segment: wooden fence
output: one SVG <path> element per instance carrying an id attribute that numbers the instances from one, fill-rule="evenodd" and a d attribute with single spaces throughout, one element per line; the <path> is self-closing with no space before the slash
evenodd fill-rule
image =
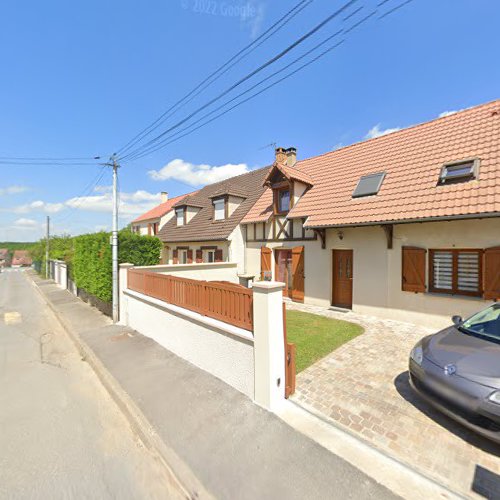
<path id="1" fill-rule="evenodd" d="M 227 282 L 213 282 L 189 279 L 134 269 L 128 269 L 128 285 L 129 289 L 166 302 L 253 332 L 253 294 L 251 290 L 240 285 Z"/>

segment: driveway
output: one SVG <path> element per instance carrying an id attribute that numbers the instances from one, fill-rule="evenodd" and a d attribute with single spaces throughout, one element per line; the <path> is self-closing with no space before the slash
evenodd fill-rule
<path id="1" fill-rule="evenodd" d="M 459 493 L 469 496 L 500 497 L 500 447 L 478 436 L 436 411 L 412 393 L 408 383 L 408 355 L 412 347 L 419 339 L 434 331 L 410 324 L 359 315 L 351 312 L 345 313 L 333 311 L 323 308 L 292 303 L 287 305 L 289 309 L 295 309 L 362 324 L 366 332 L 352 340 L 302 372 L 297 377 L 297 390 L 292 399 L 298 404 L 339 426 L 347 429 L 387 454 L 429 476 Z"/>

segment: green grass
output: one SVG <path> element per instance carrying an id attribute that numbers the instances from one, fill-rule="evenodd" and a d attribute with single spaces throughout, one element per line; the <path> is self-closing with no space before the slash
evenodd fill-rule
<path id="1" fill-rule="evenodd" d="M 345 321 L 333 319 L 313 314 L 292 310 L 288 310 L 286 319 L 287 327 L 287 341 L 296 344 L 296 365 L 297 373 L 302 371 L 320 359 L 350 340 L 363 333 L 363 329 L 361 326 Z"/>

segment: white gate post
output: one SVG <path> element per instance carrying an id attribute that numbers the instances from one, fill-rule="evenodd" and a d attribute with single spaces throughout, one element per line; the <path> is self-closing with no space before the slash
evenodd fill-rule
<path id="1" fill-rule="evenodd" d="M 129 263 L 122 263 L 119 267 L 119 302 L 118 300 L 119 308 L 119 323 L 123 325 L 128 326 L 128 305 L 127 298 L 123 292 L 128 288 L 128 269 L 129 269 L 135 266 Z"/>
<path id="2" fill-rule="evenodd" d="M 254 335 L 254 368 L 255 386 L 254 399 L 257 404 L 271 411 L 276 411 L 285 399 L 285 354 L 283 324 L 283 293 L 284 283 L 274 282 L 253 282 L 253 313 Z"/>

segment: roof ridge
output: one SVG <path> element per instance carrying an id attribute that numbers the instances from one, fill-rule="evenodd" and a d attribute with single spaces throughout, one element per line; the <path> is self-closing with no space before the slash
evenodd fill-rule
<path id="1" fill-rule="evenodd" d="M 385 137 L 403 133 L 410 130 L 436 122 L 436 121 L 449 119 L 454 116 L 469 112 L 475 111 L 479 109 L 493 104 L 494 103 L 500 103 L 500 98 L 499 98 L 474 106 L 468 107 L 446 116 L 440 116 L 424 122 L 420 122 L 390 133 L 377 137 L 361 140 L 337 149 L 296 161 L 299 163 L 311 160 L 336 153 L 339 151 L 344 150 L 363 144 L 379 140 Z"/>

